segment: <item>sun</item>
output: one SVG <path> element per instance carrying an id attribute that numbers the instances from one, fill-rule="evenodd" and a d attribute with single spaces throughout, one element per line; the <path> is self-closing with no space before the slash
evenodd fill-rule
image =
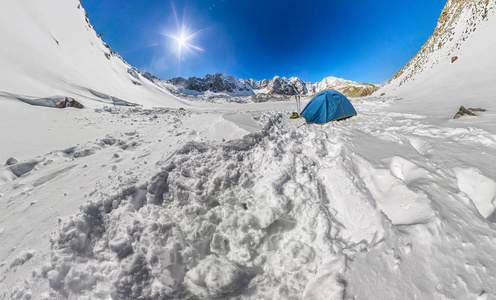
<path id="1" fill-rule="evenodd" d="M 181 34 L 177 35 L 167 34 L 163 34 L 163 35 L 168 37 L 175 41 L 177 44 L 177 51 L 178 59 L 181 60 L 182 54 L 184 52 L 190 53 L 194 52 L 194 50 L 200 51 L 204 51 L 204 49 L 192 44 L 190 42 L 200 31 L 195 32 L 191 34 L 185 36 L 184 31 L 181 30 Z"/>
<path id="2" fill-rule="evenodd" d="M 179 62 L 181 61 L 183 53 L 194 53 L 195 50 L 200 51 L 206 51 L 198 46 L 192 44 L 194 38 L 198 36 L 204 29 L 194 32 L 190 33 L 189 28 L 185 26 L 185 20 L 179 21 L 175 7 L 173 3 L 171 3 L 173 12 L 176 22 L 177 30 L 177 34 L 167 34 L 163 33 L 161 34 L 173 40 L 177 45 L 177 54 Z"/>
<path id="3" fill-rule="evenodd" d="M 179 45 L 179 46 L 183 47 L 187 45 L 186 44 L 187 39 L 183 36 L 182 36 L 178 38 L 177 41 Z"/>

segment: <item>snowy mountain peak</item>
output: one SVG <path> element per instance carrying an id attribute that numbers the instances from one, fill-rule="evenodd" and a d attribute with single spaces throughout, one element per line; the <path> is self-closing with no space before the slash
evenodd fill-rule
<path id="1" fill-rule="evenodd" d="M 360 83 L 330 76 L 325 78 L 321 81 L 314 84 L 304 81 L 297 77 L 293 77 L 287 78 L 276 75 L 271 79 L 266 79 L 258 81 L 251 79 L 239 79 L 233 76 L 221 73 L 217 73 L 213 75 L 207 75 L 202 78 L 193 77 L 186 79 L 180 77 L 171 79 L 166 82 L 172 84 L 172 90 L 178 93 L 189 95 L 201 95 L 205 93 L 218 93 L 227 94 L 231 96 L 246 96 L 258 94 L 283 95 L 287 96 L 296 95 L 312 95 L 323 90 L 330 89 L 335 89 L 350 97 L 366 96 L 378 89 L 378 86 L 372 84 Z"/>

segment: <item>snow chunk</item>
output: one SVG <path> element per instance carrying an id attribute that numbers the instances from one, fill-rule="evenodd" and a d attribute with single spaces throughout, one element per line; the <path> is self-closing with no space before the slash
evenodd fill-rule
<path id="1" fill-rule="evenodd" d="M 413 148 L 420 154 L 423 155 L 427 155 L 429 151 L 433 148 L 431 144 L 425 140 L 420 138 L 411 136 L 412 137 L 408 137 L 408 139 Z"/>
<path id="2" fill-rule="evenodd" d="M 465 193 L 471 198 L 477 209 L 484 218 L 488 218 L 494 213 L 495 209 L 494 201 L 496 200 L 496 182 L 490 178 L 484 176 L 477 168 L 455 168 L 454 170 L 458 183 L 459 190 Z"/>
<path id="3" fill-rule="evenodd" d="M 109 246 L 112 251 L 116 253 L 119 258 L 123 258 L 129 255 L 133 252 L 133 249 L 130 240 L 126 237 L 118 237 L 116 238 L 115 238 L 109 242 Z"/>
<path id="4" fill-rule="evenodd" d="M 346 282 L 340 274 L 344 273 L 346 266 L 346 261 L 345 257 L 339 257 L 324 263 L 316 275 L 318 275 L 309 282 L 305 289 L 303 298 L 309 300 L 334 299 L 339 299 L 343 297 L 346 286 Z"/>
<path id="5" fill-rule="evenodd" d="M 18 163 L 18 160 L 16 158 L 12 157 L 11 157 L 6 161 L 6 165 L 14 165 Z"/>
<path id="6" fill-rule="evenodd" d="M 32 160 L 22 163 L 18 163 L 14 165 L 11 166 L 10 169 L 17 177 L 19 177 L 31 171 L 39 162 L 38 160 Z"/>
<path id="7" fill-rule="evenodd" d="M 15 260 L 11 262 L 10 267 L 11 268 L 22 265 L 32 258 L 35 254 L 37 252 L 33 250 L 29 250 L 29 251 L 24 252 L 14 259 Z"/>
<path id="8" fill-rule="evenodd" d="M 223 257 L 218 258 L 214 256 L 210 256 L 203 260 L 194 268 L 187 273 L 185 279 L 185 284 L 188 290 L 200 298 L 204 299 L 219 298 L 217 297 L 227 296 L 234 293 L 247 284 L 252 278 L 242 270 L 234 263 Z"/>
<path id="9" fill-rule="evenodd" d="M 368 162 L 361 158 L 357 157 L 357 164 L 360 176 L 364 181 L 367 187 L 381 209 L 395 225 L 402 225 L 423 223 L 428 222 L 434 215 L 429 198 L 421 191 L 414 191 L 407 186 L 429 178 L 427 171 L 419 167 L 410 161 L 400 157 L 393 157 L 390 161 L 389 169 L 376 169 Z"/>

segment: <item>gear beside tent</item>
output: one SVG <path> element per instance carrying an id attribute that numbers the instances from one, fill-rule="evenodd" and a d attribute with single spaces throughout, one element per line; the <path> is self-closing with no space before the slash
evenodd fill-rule
<path id="1" fill-rule="evenodd" d="M 319 93 L 311 99 L 309 103 L 305 107 L 300 115 L 309 123 L 323 124 L 332 121 L 347 118 L 358 114 L 349 100 L 342 94 L 334 90 L 326 90 Z"/>

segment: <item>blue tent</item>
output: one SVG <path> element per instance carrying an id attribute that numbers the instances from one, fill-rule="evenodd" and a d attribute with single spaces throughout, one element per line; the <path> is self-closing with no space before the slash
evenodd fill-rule
<path id="1" fill-rule="evenodd" d="M 304 117 L 307 123 L 312 123 L 323 124 L 331 121 L 345 118 L 356 115 L 357 113 L 350 101 L 342 94 L 334 90 L 326 90 L 319 93 L 310 100 L 301 113 L 301 116 Z"/>

